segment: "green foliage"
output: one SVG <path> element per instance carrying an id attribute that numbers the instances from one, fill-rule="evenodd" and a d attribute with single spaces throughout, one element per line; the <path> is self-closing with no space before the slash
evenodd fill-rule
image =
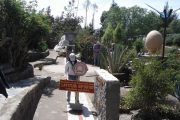
<path id="1" fill-rule="evenodd" d="M 84 44 L 90 43 L 94 43 L 96 39 L 92 34 L 91 30 L 88 26 L 86 29 L 83 29 L 79 30 L 79 31 L 76 37 L 76 42 L 75 40 L 76 45 L 80 46 L 84 46 Z"/>
<path id="2" fill-rule="evenodd" d="M 75 42 L 76 48 L 76 52 L 80 52 L 81 56 L 82 56 L 81 59 L 81 60 L 92 64 L 93 58 L 93 45 L 97 40 L 97 39 L 93 34 L 92 36 L 92 31 L 91 27 L 86 27 L 86 28 L 79 30 L 79 32 L 77 34 Z"/>
<path id="3" fill-rule="evenodd" d="M 146 13 L 142 19 L 142 25 L 140 29 L 141 29 L 141 34 L 146 35 L 150 32 L 148 31 L 155 30 L 159 30 L 161 27 L 162 22 L 159 16 L 159 14 L 158 16 L 155 12 L 150 11 L 146 12 Z"/>
<path id="4" fill-rule="evenodd" d="M 28 39 L 31 41 L 29 47 L 31 49 L 36 49 L 38 46 L 39 42 L 41 42 L 42 38 L 48 37 L 46 36 L 49 34 L 50 30 L 50 23 L 49 19 L 46 18 L 48 17 L 41 14 L 37 14 L 33 13 L 27 18 L 28 22 L 27 20 L 29 26 L 28 27 Z"/>
<path id="5" fill-rule="evenodd" d="M 138 52 L 142 51 L 143 47 L 144 49 L 144 44 L 143 40 L 139 38 L 140 39 L 137 39 L 134 43 L 135 48 L 137 53 L 140 53 Z"/>
<path id="6" fill-rule="evenodd" d="M 180 28 L 179 30 L 180 26 L 180 20 L 178 19 L 176 19 L 172 21 L 169 26 L 167 30 L 167 32 L 172 34 L 173 33 L 180 33 Z"/>
<path id="7" fill-rule="evenodd" d="M 168 35 L 166 39 L 166 43 L 167 45 L 171 45 L 180 46 L 180 34 L 172 34 Z"/>
<path id="8" fill-rule="evenodd" d="M 175 80 L 175 95 L 179 100 L 180 98 L 180 71 L 179 71 L 174 78 Z"/>
<path id="9" fill-rule="evenodd" d="M 174 44 L 173 43 L 174 35 L 168 35 L 166 38 L 166 45 L 170 46 Z"/>
<path id="10" fill-rule="evenodd" d="M 60 20 L 61 18 L 61 23 L 63 28 L 62 28 L 64 32 L 73 32 L 77 30 L 80 25 L 79 24 L 81 21 L 82 23 L 82 17 L 77 16 L 77 7 L 75 6 L 75 2 L 74 0 L 70 0 L 68 5 L 64 7 L 64 12 L 63 10 Z"/>
<path id="11" fill-rule="evenodd" d="M 50 28 L 49 20 L 46 15 L 35 13 L 37 12 L 33 9 L 35 8 L 29 9 L 28 10 L 28 5 L 26 5 L 24 1 L 18 0 L 19 1 L 13 0 L 3 0 L 2 2 L 1 0 L 0 8 L 4 16 L 1 17 L 4 19 L 1 19 L 0 23 L 3 23 L 2 27 L 2 31 L 0 31 L 0 35 L 1 34 L 4 41 L 7 42 L 6 38 L 10 38 L 10 42 L 9 42 L 8 46 L 1 46 L 1 47 L 6 49 L 6 51 L 3 55 L 2 53 L 1 56 L 8 55 L 7 61 L 15 67 L 23 67 L 27 54 L 28 50 L 31 49 L 37 49 L 38 44 L 42 39 L 46 40 L 46 38 L 49 34 Z"/>
<path id="12" fill-rule="evenodd" d="M 171 68 L 177 71 L 177 72 L 180 71 L 180 52 L 177 47 L 172 47 L 168 54 L 167 55 L 167 59 L 164 64 L 165 64 L 167 68 Z"/>
<path id="13" fill-rule="evenodd" d="M 113 27 L 113 29 L 115 29 L 118 23 L 119 25 L 119 22 L 122 26 L 122 31 L 123 31 L 125 35 L 125 39 L 124 37 L 123 40 L 127 40 L 129 38 L 133 38 L 140 35 L 145 35 L 150 31 L 153 29 L 160 29 L 160 25 L 161 23 L 159 15 L 155 14 L 154 12 L 150 12 L 143 8 L 137 7 L 139 6 L 134 6 L 129 8 L 116 6 L 111 8 L 110 7 L 109 11 L 104 11 L 101 17 L 102 30 L 103 28 L 104 32 L 108 26 L 109 23 L 111 23 Z"/>
<path id="14" fill-rule="evenodd" d="M 114 31 L 113 32 L 113 42 L 116 43 L 122 43 L 123 32 L 121 23 L 119 23 L 116 27 Z"/>
<path id="15" fill-rule="evenodd" d="M 117 15 L 119 11 L 120 11 L 118 6 L 113 6 L 115 7 L 112 7 L 108 10 L 110 11 L 105 11 L 102 13 L 101 20 L 102 25 L 104 30 L 107 28 L 109 23 L 111 23 L 114 30 L 117 25 L 117 23 L 119 23 L 120 22 L 122 18 L 121 17 Z"/>
<path id="16" fill-rule="evenodd" d="M 144 60 L 136 59 L 137 60 L 133 61 L 134 66 L 133 66 L 136 71 L 136 73 L 132 78 L 131 84 L 133 88 L 132 89 L 129 94 L 126 98 L 126 105 L 129 107 L 141 108 L 142 110 L 149 111 L 153 110 L 159 104 L 161 104 L 167 94 L 169 94 L 173 92 L 174 88 L 174 80 L 173 82 L 172 77 L 174 74 L 174 70 L 170 68 L 165 67 L 165 65 L 161 63 L 161 62 L 154 59 L 148 62 Z"/>
<path id="17" fill-rule="evenodd" d="M 173 40 L 173 44 L 177 46 L 180 46 L 180 34 L 176 34 Z"/>
<path id="18" fill-rule="evenodd" d="M 47 45 L 46 41 L 42 41 L 38 43 L 38 51 L 43 52 L 44 52 L 48 49 L 48 45 Z"/>
<path id="19" fill-rule="evenodd" d="M 111 23 L 108 23 L 108 27 L 107 27 L 105 32 L 102 38 L 102 43 L 106 45 L 110 44 L 111 42 L 112 44 L 113 36 L 113 28 Z"/>
<path id="20" fill-rule="evenodd" d="M 103 51 L 101 51 L 102 60 L 101 63 L 101 66 L 104 66 L 110 73 L 115 74 L 121 73 L 122 71 L 125 67 L 128 61 L 132 55 L 132 51 L 131 53 L 129 52 L 128 54 L 128 47 L 126 47 L 115 45 L 114 50 L 115 51 L 111 51 L 107 50 L 107 49 L 105 46 Z"/>
<path id="21" fill-rule="evenodd" d="M 64 36 L 64 33 L 72 32 L 74 33 L 78 33 L 78 32 L 81 28 L 80 23 L 81 23 L 83 18 L 78 16 L 77 15 L 77 8 L 75 4 L 75 1 L 74 0 L 70 0 L 66 6 L 64 7 L 64 11 L 63 11 L 61 16 L 55 18 L 53 23 L 52 24 L 52 30 L 50 35 L 52 40 L 57 41 L 57 44 L 60 39 L 63 34 Z"/>
<path id="22" fill-rule="evenodd" d="M 167 55 L 168 58 L 167 59 L 165 62 L 165 64 L 167 68 L 171 68 L 175 70 L 175 72 L 173 78 L 173 79 L 175 83 L 175 93 L 176 97 L 180 99 L 180 52 L 177 47 L 175 47 L 171 48 L 171 49 Z"/>

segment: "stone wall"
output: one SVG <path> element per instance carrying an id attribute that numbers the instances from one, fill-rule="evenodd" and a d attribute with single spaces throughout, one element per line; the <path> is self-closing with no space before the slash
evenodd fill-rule
<path id="1" fill-rule="evenodd" d="M 0 110 L 1 111 L 0 116 L 0 120 L 32 120 L 40 98 L 42 94 L 43 90 L 45 87 L 50 81 L 50 77 L 48 77 L 40 80 L 34 79 L 33 81 L 33 85 L 27 86 L 29 87 L 24 89 L 20 94 L 8 99 L 7 104 L 6 102 Z"/>
<path id="2" fill-rule="evenodd" d="M 29 51 L 26 59 L 28 62 L 33 62 L 38 60 L 43 59 L 49 55 L 49 50 L 48 50 L 44 52 L 43 52 Z"/>
<path id="3" fill-rule="evenodd" d="M 14 83 L 20 80 L 26 79 L 34 76 L 34 72 L 33 67 L 31 64 L 29 64 L 21 70 L 19 69 L 15 69 L 14 66 L 13 68 L 11 64 L 7 63 L 5 64 L 1 64 L 0 66 L 0 70 L 2 70 L 2 72 L 3 72 L 8 83 Z"/>
<path id="4" fill-rule="evenodd" d="M 17 70 L 16 72 L 16 70 L 10 73 L 7 73 L 6 76 L 8 83 L 14 83 L 20 80 L 26 79 L 34 76 L 34 73 L 33 66 L 29 64 L 26 68 L 22 70 Z"/>
<path id="5" fill-rule="evenodd" d="M 105 70 L 101 69 L 99 70 L 96 71 L 96 72 L 98 76 L 95 81 L 95 87 L 94 100 L 93 102 L 98 114 L 98 119 L 101 120 L 119 120 L 119 113 L 120 95 L 120 85 L 118 79 L 116 78 L 111 74 Z"/>

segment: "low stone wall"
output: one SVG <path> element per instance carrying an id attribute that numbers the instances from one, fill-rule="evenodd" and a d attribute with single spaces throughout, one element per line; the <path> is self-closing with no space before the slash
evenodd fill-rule
<path id="1" fill-rule="evenodd" d="M 99 70 L 96 71 L 96 72 L 98 76 L 95 81 L 95 87 L 94 100 L 93 102 L 98 114 L 98 119 L 101 120 L 119 120 L 119 113 L 120 95 L 120 85 L 118 79 L 116 78 L 111 74 L 105 70 L 101 69 Z"/>
<path id="2" fill-rule="evenodd" d="M 8 83 L 14 83 L 20 80 L 26 79 L 29 78 L 34 77 L 34 73 L 33 66 L 30 64 L 29 64 L 25 67 L 23 68 L 25 69 L 19 70 L 20 69 L 15 69 L 13 66 L 8 63 L 4 64 L 1 64 L 0 66 L 0 70 L 2 70 L 2 72 L 3 72 Z"/>
<path id="3" fill-rule="evenodd" d="M 20 80 L 26 79 L 34 76 L 34 73 L 33 66 L 29 64 L 24 70 L 17 71 L 11 72 L 13 73 L 6 74 L 6 76 L 8 83 L 14 83 Z"/>
<path id="4" fill-rule="evenodd" d="M 36 79 L 33 80 L 33 84 L 29 86 L 19 94 L 11 98 L 8 98 L 8 99 L 7 103 L 4 104 L 2 108 L 0 108 L 0 120 L 32 120 L 40 98 L 42 94 L 43 90 L 48 83 L 49 83 L 51 78 L 49 77 L 45 78 L 40 80 Z M 28 84 L 30 84 L 29 82 Z M 25 87 L 27 87 L 26 85 Z"/>
<path id="5" fill-rule="evenodd" d="M 49 50 L 48 50 L 44 52 L 43 52 L 29 51 L 28 54 L 27 58 L 26 58 L 28 62 L 32 62 L 36 61 L 40 59 L 43 59 L 49 55 Z"/>

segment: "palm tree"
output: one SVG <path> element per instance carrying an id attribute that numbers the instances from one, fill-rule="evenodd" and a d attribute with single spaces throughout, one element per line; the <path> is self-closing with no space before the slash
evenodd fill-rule
<path id="1" fill-rule="evenodd" d="M 83 5 L 85 9 L 86 13 L 85 20 L 85 27 L 84 25 L 85 29 L 87 25 L 87 15 L 89 7 L 91 4 L 90 0 L 86 0 Z"/>
<path id="2" fill-rule="evenodd" d="M 98 7 L 96 3 L 95 3 L 93 4 L 92 5 L 93 10 L 92 21 L 92 26 L 94 29 L 94 20 L 95 12 L 97 12 Z"/>

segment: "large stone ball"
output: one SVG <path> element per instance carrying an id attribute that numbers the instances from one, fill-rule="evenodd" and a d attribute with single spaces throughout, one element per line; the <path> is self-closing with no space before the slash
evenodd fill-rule
<path id="1" fill-rule="evenodd" d="M 159 51 L 162 47 L 163 42 L 163 38 L 160 32 L 159 32 L 155 30 L 151 31 L 150 31 L 146 37 L 145 44 L 145 46 L 150 53 L 155 53 Z"/>

